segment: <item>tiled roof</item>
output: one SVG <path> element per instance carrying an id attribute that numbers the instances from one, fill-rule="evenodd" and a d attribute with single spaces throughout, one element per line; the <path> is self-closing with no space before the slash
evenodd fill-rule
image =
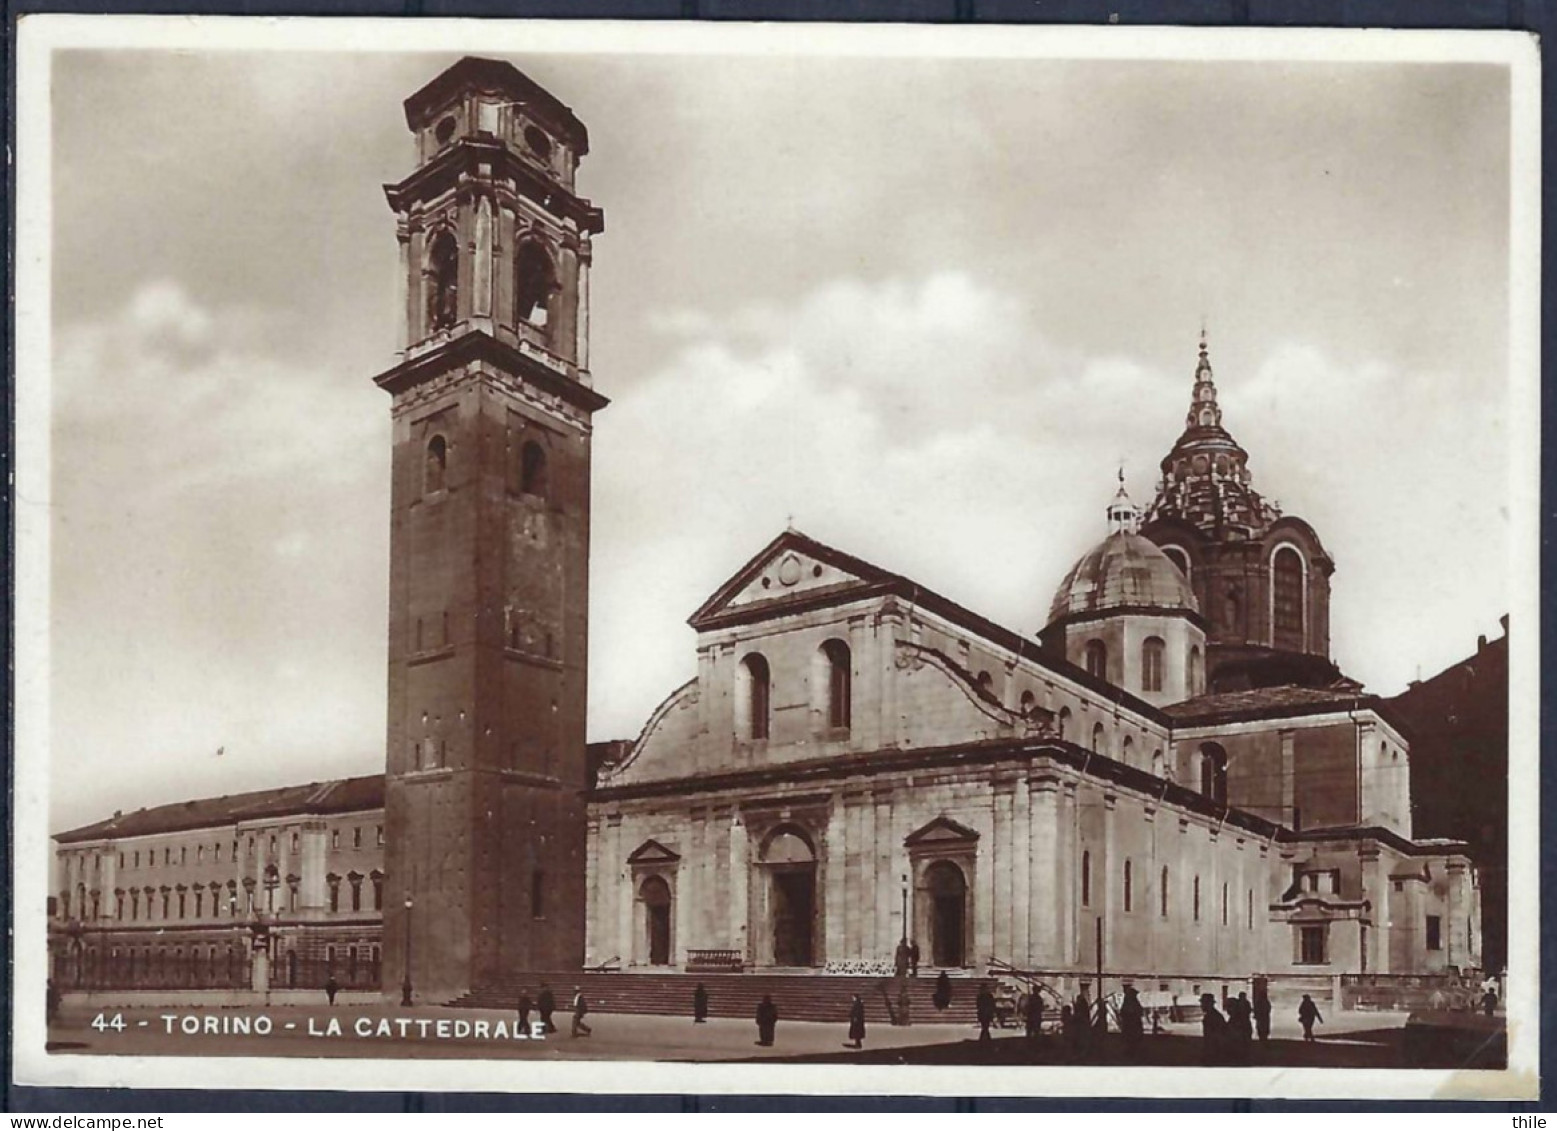
<path id="1" fill-rule="evenodd" d="M 326 814 L 381 809 L 384 803 L 384 776 L 379 774 L 186 801 L 142 809 L 57 834 L 54 839 L 60 843 L 161 834 L 209 827 L 230 825 L 238 822 L 310 814 Z"/>
<path id="2" fill-rule="evenodd" d="M 1050 625 L 1066 617 L 1118 609 L 1159 609 L 1198 612 L 1198 604 L 1188 580 L 1158 546 L 1139 534 L 1120 530 L 1110 535 L 1076 562 L 1055 593 L 1048 616 Z"/>
<path id="3" fill-rule="evenodd" d="M 1305 687 L 1286 685 L 1201 696 L 1165 706 L 1163 710 L 1176 723 L 1209 723 L 1231 721 L 1242 718 L 1267 717 L 1361 708 L 1378 709 L 1381 704 L 1377 697 L 1343 689 Z"/>

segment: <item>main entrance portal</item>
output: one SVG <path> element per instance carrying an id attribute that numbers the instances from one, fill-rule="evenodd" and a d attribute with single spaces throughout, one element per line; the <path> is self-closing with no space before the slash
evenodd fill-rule
<path id="1" fill-rule="evenodd" d="M 671 943 L 671 894 L 667 883 L 662 877 L 652 876 L 644 881 L 641 892 L 645 910 L 649 964 L 659 966 L 670 965 Z"/>
<path id="2" fill-rule="evenodd" d="M 814 852 L 810 845 L 798 832 L 786 829 L 779 832 L 769 840 L 762 860 L 768 879 L 768 904 L 772 944 L 771 962 L 776 966 L 787 967 L 812 966 L 816 956 L 816 864 Z"/>

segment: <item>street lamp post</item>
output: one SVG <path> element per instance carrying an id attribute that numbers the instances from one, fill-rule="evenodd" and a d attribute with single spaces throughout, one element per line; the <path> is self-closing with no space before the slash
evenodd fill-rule
<path id="1" fill-rule="evenodd" d="M 893 1019 L 894 1024 L 902 1026 L 911 1025 L 909 983 L 906 970 L 899 969 L 898 981 L 898 999 L 896 1015 Z M 896 965 L 901 968 L 908 952 L 908 905 L 909 879 L 906 873 L 901 875 L 902 934 L 899 950 L 900 957 Z"/>
<path id="2" fill-rule="evenodd" d="M 411 916 L 413 905 L 413 899 L 408 894 L 404 902 L 405 914 L 405 934 L 404 975 L 402 983 L 402 1007 L 410 1007 L 413 1002 L 413 989 L 411 971 L 412 934 L 411 927 Z"/>
<path id="3" fill-rule="evenodd" d="M 901 878 L 902 931 L 902 942 L 906 945 L 908 941 L 908 894 L 909 890 L 907 874 L 903 874 Z"/>

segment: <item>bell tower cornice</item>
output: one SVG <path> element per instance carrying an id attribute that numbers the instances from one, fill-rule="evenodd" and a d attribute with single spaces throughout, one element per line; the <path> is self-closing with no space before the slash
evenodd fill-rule
<path id="1" fill-rule="evenodd" d="M 450 146 L 400 182 L 383 186 L 387 201 L 395 213 L 412 218 L 420 206 L 431 205 L 451 195 L 463 201 L 482 193 L 491 194 L 497 202 L 512 206 L 523 200 L 545 200 L 551 213 L 576 232 L 586 235 L 600 234 L 604 229 L 604 211 L 564 187 L 500 141 L 467 137 Z"/>

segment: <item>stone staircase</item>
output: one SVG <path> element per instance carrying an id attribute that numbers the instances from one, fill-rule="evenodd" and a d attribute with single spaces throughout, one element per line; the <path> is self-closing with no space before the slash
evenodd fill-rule
<path id="1" fill-rule="evenodd" d="M 455 1007 L 512 1010 L 522 990 L 534 999 L 543 981 L 550 986 L 558 1004 L 557 1018 L 565 1016 L 575 986 L 582 987 L 592 1012 L 691 1017 L 694 989 L 701 981 L 709 994 L 709 1016 L 752 1020 L 764 994 L 771 995 L 782 1021 L 814 1021 L 846 1024 L 852 995 L 859 992 L 865 1004 L 868 1025 L 889 1024 L 886 995 L 894 992 L 891 979 L 873 975 L 740 973 L 736 974 L 535 972 L 513 974 L 477 989 L 448 1004 Z M 980 979 L 964 975 L 954 976 L 952 1000 L 945 1012 L 935 1009 L 932 1000 L 935 977 L 924 973 L 909 981 L 911 1018 L 914 1023 L 976 1024 L 976 999 Z"/>

